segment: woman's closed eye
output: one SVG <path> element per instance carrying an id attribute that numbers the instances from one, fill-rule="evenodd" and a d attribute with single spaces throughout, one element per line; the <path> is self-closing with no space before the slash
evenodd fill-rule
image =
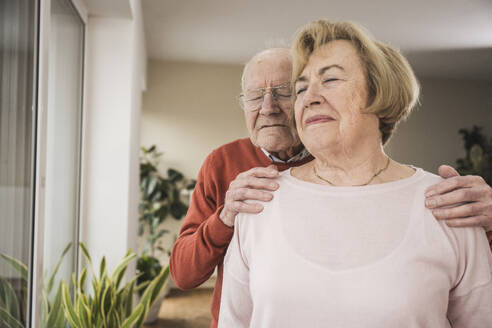
<path id="1" fill-rule="evenodd" d="M 307 87 L 303 86 L 296 89 L 296 95 L 300 95 L 302 93 L 307 90 Z"/>
<path id="2" fill-rule="evenodd" d="M 339 79 L 337 78 L 327 78 L 323 80 L 323 84 L 328 84 L 332 82 L 339 81 Z"/>

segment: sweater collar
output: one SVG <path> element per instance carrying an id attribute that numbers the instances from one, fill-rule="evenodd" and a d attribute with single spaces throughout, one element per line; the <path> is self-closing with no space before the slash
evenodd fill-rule
<path id="1" fill-rule="evenodd" d="M 274 163 L 286 163 L 297 162 L 302 160 L 310 156 L 310 153 L 304 148 L 297 154 L 285 161 L 280 159 L 273 155 L 263 148 L 261 148 L 261 149 L 266 156 Z"/>

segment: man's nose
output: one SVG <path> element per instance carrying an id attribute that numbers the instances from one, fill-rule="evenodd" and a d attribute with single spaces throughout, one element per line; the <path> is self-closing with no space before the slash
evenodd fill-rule
<path id="1" fill-rule="evenodd" d="M 280 108 L 279 108 L 278 104 L 273 96 L 273 95 L 270 91 L 265 93 L 263 99 L 260 111 L 260 113 L 264 115 L 268 115 L 278 113 L 280 112 Z"/>

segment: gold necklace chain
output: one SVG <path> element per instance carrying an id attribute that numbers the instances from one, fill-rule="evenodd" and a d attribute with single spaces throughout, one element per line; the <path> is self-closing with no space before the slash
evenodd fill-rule
<path id="1" fill-rule="evenodd" d="M 373 175 L 366 183 L 359 185 L 353 185 L 356 186 L 365 186 L 372 182 L 374 178 L 375 178 L 388 168 L 390 163 L 390 159 L 391 158 L 387 157 L 387 162 L 384 168 L 383 168 Z M 322 177 L 318 174 L 316 170 L 316 167 L 313 163 L 313 170 L 316 177 L 321 180 L 333 186 L 337 186 L 334 184 L 330 181 Z"/>

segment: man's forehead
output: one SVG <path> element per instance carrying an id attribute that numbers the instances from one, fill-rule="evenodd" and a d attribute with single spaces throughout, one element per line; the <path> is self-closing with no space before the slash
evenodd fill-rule
<path id="1" fill-rule="evenodd" d="M 262 59 L 251 63 L 245 75 L 245 86 L 247 89 L 254 88 L 258 88 L 286 83 L 290 80 L 292 72 L 291 62 L 287 60 L 283 61 L 276 60 L 276 61 Z"/>

